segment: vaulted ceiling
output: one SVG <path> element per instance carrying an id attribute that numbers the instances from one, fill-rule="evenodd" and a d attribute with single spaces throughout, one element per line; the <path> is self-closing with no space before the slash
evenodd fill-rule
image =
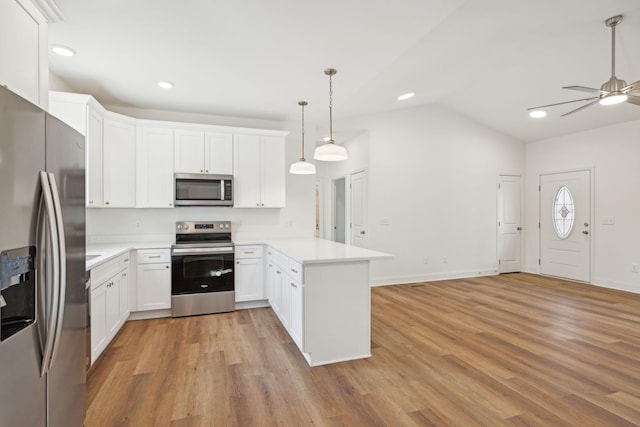
<path id="1" fill-rule="evenodd" d="M 299 120 L 298 100 L 308 100 L 307 115 L 309 122 L 325 122 L 328 115 L 328 79 L 322 71 L 329 66 L 339 69 L 334 79 L 334 113 L 338 132 L 341 118 L 437 103 L 522 141 L 532 141 L 640 118 L 640 107 L 628 103 L 607 107 L 596 105 L 571 116 L 558 117 L 581 103 L 549 108 L 549 116 L 535 121 L 527 116 L 527 107 L 583 98 L 589 95 L 560 88 L 571 84 L 599 88 L 610 76 L 610 32 L 603 20 L 617 14 L 625 15 L 617 31 L 617 76 L 630 83 L 640 79 L 640 3 L 636 0 L 547 0 L 525 1 L 503 0 L 337 0 L 235 0 L 55 0 L 66 20 L 50 25 L 50 45 L 63 44 L 78 51 L 72 59 L 50 55 L 50 70 L 81 92 L 93 94 L 100 102 L 144 108 L 274 120 Z M 155 82 L 166 79 L 176 84 L 173 90 L 160 90 Z M 413 90 L 417 96 L 401 103 L 395 97 Z"/>

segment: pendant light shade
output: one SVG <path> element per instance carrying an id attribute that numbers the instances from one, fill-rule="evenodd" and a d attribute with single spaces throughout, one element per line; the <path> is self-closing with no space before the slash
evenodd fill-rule
<path id="1" fill-rule="evenodd" d="M 326 144 L 323 145 L 316 148 L 314 154 L 314 159 L 322 161 L 340 161 L 348 159 L 348 154 L 346 148 L 335 144 L 332 132 L 333 128 L 332 119 L 332 76 L 336 74 L 337 70 L 332 68 L 324 69 L 324 73 L 329 77 L 329 96 L 330 100 L 329 104 L 330 132 L 330 137 Z"/>
<path id="2" fill-rule="evenodd" d="M 315 148 L 314 159 L 322 161 L 339 161 L 346 160 L 348 156 L 347 150 L 343 147 L 334 143 L 332 139 L 324 145 Z"/>
<path id="3" fill-rule="evenodd" d="M 304 157 L 304 107 L 309 104 L 305 101 L 299 101 L 297 104 L 301 106 L 302 112 L 302 131 L 301 144 L 302 148 L 301 153 L 301 158 L 290 166 L 290 174 L 309 175 L 316 173 L 315 165 L 306 161 Z"/>

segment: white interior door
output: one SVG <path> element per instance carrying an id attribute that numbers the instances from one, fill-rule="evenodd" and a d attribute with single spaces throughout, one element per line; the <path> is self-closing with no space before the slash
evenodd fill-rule
<path id="1" fill-rule="evenodd" d="M 504 175 L 499 177 L 498 190 L 498 249 L 499 273 L 521 272 L 521 180 L 520 176 L 508 176 Z"/>
<path id="2" fill-rule="evenodd" d="M 365 170 L 351 174 L 350 209 L 351 239 L 351 245 L 366 248 L 368 247 L 367 230 L 367 179 Z"/>
<path id="3" fill-rule="evenodd" d="M 575 280 L 590 282 L 591 210 L 591 170 L 586 170 L 580 171 L 540 175 L 540 273 Z"/>
<path id="4" fill-rule="evenodd" d="M 343 177 L 332 181 L 333 187 L 333 198 L 332 205 L 333 209 L 332 218 L 332 240 L 341 243 L 345 243 L 346 227 L 346 208 L 345 204 L 346 200 L 345 191 L 345 178 Z"/>

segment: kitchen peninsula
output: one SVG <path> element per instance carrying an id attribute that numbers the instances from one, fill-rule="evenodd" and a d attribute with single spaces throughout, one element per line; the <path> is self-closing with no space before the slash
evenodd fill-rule
<path id="1" fill-rule="evenodd" d="M 260 260 L 261 270 L 259 288 L 257 299 L 266 300 L 304 356 L 310 367 L 371 356 L 370 334 L 371 330 L 370 293 L 370 260 L 390 258 L 388 254 L 316 238 L 266 239 L 244 237 L 236 240 L 236 302 L 241 295 L 238 270 L 245 254 Z M 92 269 L 112 259 L 123 255 L 123 251 L 141 246 L 135 243 L 124 243 L 120 245 L 88 247 L 87 254 L 101 255 L 87 263 L 87 269 Z M 107 253 L 110 246 L 114 253 Z M 134 288 L 140 284 L 130 283 Z M 147 248 L 154 245 L 144 244 Z"/>

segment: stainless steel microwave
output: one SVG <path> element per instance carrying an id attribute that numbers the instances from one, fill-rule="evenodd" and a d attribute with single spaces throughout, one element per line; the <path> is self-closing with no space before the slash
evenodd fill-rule
<path id="1" fill-rule="evenodd" d="M 201 174 L 175 173 L 175 206 L 233 206 L 233 175 L 227 175 Z"/>

